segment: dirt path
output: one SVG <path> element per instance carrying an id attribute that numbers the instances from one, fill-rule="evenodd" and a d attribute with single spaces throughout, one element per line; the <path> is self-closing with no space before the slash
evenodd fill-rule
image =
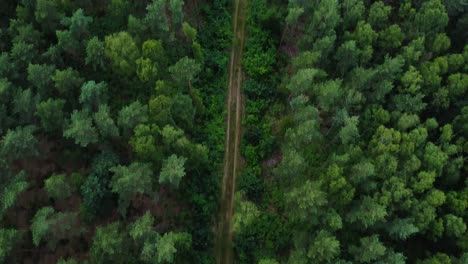
<path id="1" fill-rule="evenodd" d="M 234 204 L 234 198 L 239 161 L 239 152 L 241 133 L 241 128 L 242 96 L 241 92 L 242 82 L 242 54 L 244 46 L 245 34 L 247 0 L 234 0 L 233 27 L 233 39 L 229 69 L 228 95 L 227 102 L 227 121 L 223 177 L 221 201 L 221 211 L 217 228 L 216 247 L 216 255 L 217 263 L 228 264 L 233 263 L 232 240 L 232 220 Z"/>

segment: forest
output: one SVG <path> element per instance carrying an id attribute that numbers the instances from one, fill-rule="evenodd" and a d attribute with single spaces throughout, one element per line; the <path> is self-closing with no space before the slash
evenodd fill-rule
<path id="1" fill-rule="evenodd" d="M 354 263 L 399 264 L 468 264 L 468 122 L 468 4 L 467 0 L 246 0 L 243 12 L 236 12 L 238 0 L 0 0 L 0 264 L 115 264 L 213 263 L 277 264 Z M 230 127 L 228 121 L 233 57 L 239 62 L 241 123 L 237 145 L 239 160 L 232 168 L 235 193 L 230 193 L 233 206 L 227 227 L 230 254 L 218 259 L 220 226 L 224 220 L 225 165 L 231 152 L 227 150 Z M 240 37 L 235 25 L 239 18 L 246 26 Z M 238 45 L 239 58 L 231 50 Z"/>

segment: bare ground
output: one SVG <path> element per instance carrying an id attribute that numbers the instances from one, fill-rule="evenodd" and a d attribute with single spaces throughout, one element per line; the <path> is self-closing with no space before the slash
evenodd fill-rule
<path id="1" fill-rule="evenodd" d="M 242 54 L 245 40 L 246 10 L 247 0 L 234 0 L 233 29 L 234 34 L 233 39 L 229 69 L 228 93 L 227 104 L 227 121 L 224 165 L 221 202 L 221 211 L 217 228 L 216 243 L 216 255 L 217 263 L 228 264 L 233 263 L 233 258 L 232 239 L 233 235 L 232 230 L 232 219 L 234 208 L 234 197 L 240 157 L 239 151 L 241 134 L 242 105 L 242 92 L 241 94 L 243 72 L 242 71 Z"/>

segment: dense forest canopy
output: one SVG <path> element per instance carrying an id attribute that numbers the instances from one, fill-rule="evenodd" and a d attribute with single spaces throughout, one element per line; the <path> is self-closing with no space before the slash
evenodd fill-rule
<path id="1" fill-rule="evenodd" d="M 462 0 L 293 0 L 285 1 L 247 0 L 246 37 L 242 60 L 243 76 L 243 110 L 241 153 L 232 227 L 234 263 L 309 263 L 468 264 L 468 176 L 468 4 Z M 3 0 L 0 10 L 0 263 L 215 263 L 215 227 L 219 216 L 226 123 L 226 102 L 232 38 L 233 2 L 226 0 L 199 1 L 193 0 L 77 0 Z"/>

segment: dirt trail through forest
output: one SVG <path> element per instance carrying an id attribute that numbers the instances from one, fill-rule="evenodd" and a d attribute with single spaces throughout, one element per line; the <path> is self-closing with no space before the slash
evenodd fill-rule
<path id="1" fill-rule="evenodd" d="M 217 263 L 224 264 L 228 264 L 233 263 L 232 238 L 232 220 L 234 205 L 234 197 L 240 156 L 239 152 L 241 133 L 242 96 L 241 92 L 243 72 L 242 71 L 242 54 L 245 40 L 245 36 L 247 0 L 234 0 L 233 27 L 233 39 L 229 69 L 228 93 L 227 104 L 227 120 L 225 150 L 224 165 L 221 201 L 221 210 L 217 230 L 215 245 Z"/>

